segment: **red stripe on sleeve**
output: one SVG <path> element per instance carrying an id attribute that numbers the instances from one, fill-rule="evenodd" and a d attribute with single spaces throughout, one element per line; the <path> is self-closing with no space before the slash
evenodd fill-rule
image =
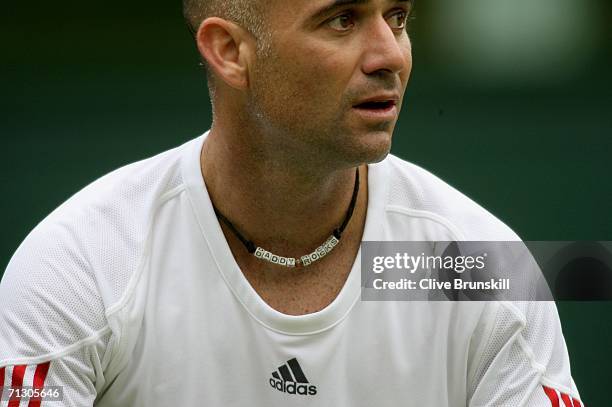
<path id="1" fill-rule="evenodd" d="M 50 366 L 50 362 L 46 362 L 38 365 L 35 371 L 33 382 L 33 389 L 43 389 L 44 385 Z M 32 398 L 29 403 L 27 407 L 40 407 L 41 403 L 41 398 Z"/>
<path id="2" fill-rule="evenodd" d="M 5 377 L 5 367 L 1 367 L 3 368 L 0 368 L 0 405 L 1 403 L 3 390 Z"/>
<path id="3" fill-rule="evenodd" d="M 13 366 L 12 381 L 11 385 L 12 389 L 17 390 L 21 390 L 22 386 L 23 386 L 23 382 L 25 371 L 27 367 L 26 365 Z M 7 407 L 19 407 L 20 403 L 20 399 L 14 395 L 10 400 Z"/>
<path id="4" fill-rule="evenodd" d="M 544 391 L 550 400 L 552 405 L 552 407 L 560 407 L 559 404 L 559 399 L 556 390 L 553 389 L 546 386 L 542 386 Z"/>
<path id="5" fill-rule="evenodd" d="M 573 407 L 582 407 L 582 405 L 580 401 L 576 399 L 573 399 Z"/>
<path id="6" fill-rule="evenodd" d="M 563 393 L 561 393 L 561 398 L 563 401 L 566 407 L 573 407 L 573 404 L 570 398 L 567 394 Z"/>

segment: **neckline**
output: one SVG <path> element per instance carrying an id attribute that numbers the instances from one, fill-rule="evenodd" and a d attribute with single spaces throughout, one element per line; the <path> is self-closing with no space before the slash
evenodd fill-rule
<path id="1" fill-rule="evenodd" d="M 252 318 L 270 330 L 289 335 L 304 335 L 315 334 L 331 328 L 344 320 L 360 297 L 361 284 L 360 279 L 360 267 L 361 247 L 359 250 L 348 277 L 336 298 L 325 308 L 314 313 L 296 316 L 282 313 L 268 305 L 259 295 L 244 276 L 232 254 L 215 213 L 201 172 L 200 157 L 203 143 L 209 132 L 191 141 L 189 147 L 184 150 L 181 166 L 182 174 L 191 203 L 202 233 L 216 264 L 218 271 L 232 293 Z M 384 204 L 386 177 L 379 175 L 384 169 L 381 164 L 368 165 L 368 203 L 364 230 L 362 241 L 383 240 L 383 224 L 380 220 L 384 210 Z"/>

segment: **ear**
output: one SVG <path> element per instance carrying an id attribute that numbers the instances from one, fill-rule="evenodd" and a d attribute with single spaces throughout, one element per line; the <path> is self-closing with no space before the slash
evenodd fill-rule
<path id="1" fill-rule="evenodd" d="M 232 87 L 238 89 L 245 89 L 248 85 L 248 68 L 254 45 L 250 33 L 241 27 L 229 21 L 216 17 L 211 17 L 202 22 L 196 35 L 196 39 L 199 52 L 219 78 Z"/>

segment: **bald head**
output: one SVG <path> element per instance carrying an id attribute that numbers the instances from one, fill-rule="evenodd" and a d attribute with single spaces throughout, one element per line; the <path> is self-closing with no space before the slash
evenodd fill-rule
<path id="1" fill-rule="evenodd" d="M 234 23 L 240 26 L 254 36 L 256 40 L 257 53 L 261 56 L 267 55 L 270 48 L 270 32 L 266 27 L 264 15 L 264 5 L 262 0 L 183 0 L 183 12 L 186 23 L 197 41 L 197 34 L 202 22 L 211 17 L 217 17 Z M 207 61 L 203 57 L 202 62 L 206 72 L 208 80 L 208 84 L 214 113 L 215 109 L 216 79 Z"/>
<path id="2" fill-rule="evenodd" d="M 196 33 L 200 25 L 206 18 L 213 17 L 219 17 L 233 22 L 241 26 L 253 34 L 257 39 L 261 39 L 265 37 L 263 10 L 263 5 L 261 0 L 183 0 L 183 13 L 187 24 L 192 32 Z"/>

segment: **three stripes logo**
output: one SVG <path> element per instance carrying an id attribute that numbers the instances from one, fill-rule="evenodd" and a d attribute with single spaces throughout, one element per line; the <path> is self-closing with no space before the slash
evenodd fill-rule
<path id="1" fill-rule="evenodd" d="M 279 391 L 290 394 L 305 395 L 313 396 L 317 394 L 317 386 L 310 384 L 296 358 L 294 358 L 289 360 L 272 373 L 269 382 L 272 387 Z"/>
<path id="2" fill-rule="evenodd" d="M 583 407 L 582 403 L 576 398 L 572 398 L 567 394 L 559 391 L 553 388 L 542 385 L 543 389 L 546 395 L 549 399 L 552 407 Z"/>
<path id="3" fill-rule="evenodd" d="M 25 401 L 21 402 L 23 398 L 28 398 L 25 394 L 41 394 L 48 393 L 48 388 L 45 388 L 45 383 L 51 362 L 48 362 L 36 365 L 24 365 L 6 366 L 0 368 L 0 405 L 6 405 L 2 402 L 8 400 L 7 407 L 17 407 L 26 405 Z M 40 407 L 42 402 L 42 397 L 36 396 L 29 396 L 29 402 L 27 404 L 28 407 Z"/>

